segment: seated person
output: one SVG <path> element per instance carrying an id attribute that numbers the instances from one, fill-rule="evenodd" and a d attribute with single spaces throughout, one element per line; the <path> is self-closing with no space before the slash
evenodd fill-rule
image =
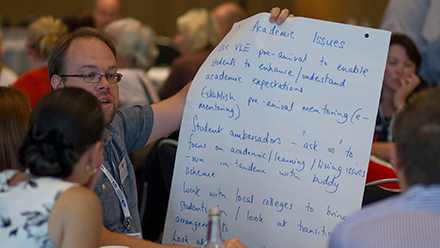
<path id="1" fill-rule="evenodd" d="M 209 55 L 214 47 L 220 42 L 220 38 L 218 28 L 212 17 L 211 12 L 205 9 L 192 9 L 177 19 L 177 24 L 178 32 L 174 38 L 174 41 L 179 49 L 181 55 L 172 62 L 170 75 L 159 91 L 159 95 L 163 100 L 175 94 L 194 78 L 198 70 Z"/>
<path id="2" fill-rule="evenodd" d="M 91 191 L 97 179 L 99 167 L 103 161 L 103 146 L 104 116 L 101 105 L 93 95 L 81 89 L 73 88 L 67 88 L 62 90 L 51 92 L 41 99 L 35 107 L 30 117 L 29 128 L 17 157 L 21 166 L 27 169 L 25 173 L 17 170 L 3 170 L 0 174 L 0 218 L 2 222 L 0 229 L 0 237 L 3 246 L 14 247 L 99 247 L 101 242 L 101 223 L 102 219 L 100 203 L 98 197 Z"/>
<path id="3" fill-rule="evenodd" d="M 391 141 L 390 123 L 397 110 L 404 105 L 407 98 L 411 93 L 425 88 L 424 84 L 420 84 L 420 80 L 416 73 L 421 61 L 421 57 L 415 45 L 407 36 L 400 34 L 393 34 L 391 37 L 389 50 L 384 77 L 382 90 L 376 124 L 372 149 L 372 154 L 389 162 L 389 153 L 392 146 Z"/>
<path id="4" fill-rule="evenodd" d="M 20 76 L 16 82 L 11 86 L 26 93 L 30 99 L 32 109 L 39 99 L 51 90 L 47 62 L 49 55 L 57 40 L 64 35 L 67 34 L 67 27 L 61 20 L 50 16 L 43 16 L 31 23 L 27 30 L 27 53 L 32 70 Z"/>
<path id="5" fill-rule="evenodd" d="M 333 231 L 330 241 L 330 248 L 358 247 L 391 248 L 405 248 L 416 247 L 421 248 L 440 247 L 440 162 L 440 154 L 438 150 L 438 142 L 440 138 L 440 107 L 438 99 L 440 99 L 440 87 L 421 92 L 409 101 L 398 114 L 393 127 L 393 137 L 396 144 L 392 152 L 392 160 L 397 173 L 402 194 L 370 205 L 359 212 L 350 216 Z"/>
<path id="6" fill-rule="evenodd" d="M 244 17 L 244 12 L 239 6 L 226 4 L 227 5 L 220 5 L 218 9 L 216 8 L 213 16 L 210 11 L 203 9 L 192 9 L 177 19 L 177 24 L 178 32 L 174 38 L 175 42 L 181 55 L 172 62 L 170 75 L 159 91 L 159 95 L 161 99 L 165 99 L 175 94 L 194 78 L 199 68 L 222 38 L 221 35 L 228 32 L 230 27 L 237 18 Z M 277 18 L 277 16 L 292 16 L 287 9 L 280 10 L 277 6 L 271 10 L 271 16 L 269 21 L 272 23 L 276 22 L 279 25 L 283 23 L 285 19 Z M 227 23 L 222 23 L 221 18 L 233 18 Z"/>
<path id="7" fill-rule="evenodd" d="M 151 28 L 144 25 L 139 21 L 131 18 L 125 18 L 110 23 L 105 27 L 104 31 L 111 35 L 115 39 L 115 43 L 117 54 L 116 61 L 118 68 L 118 72 L 124 75 L 119 83 L 119 108 L 125 108 L 137 105 L 149 105 L 160 100 L 155 88 L 146 75 L 146 71 L 153 65 L 158 52 L 154 42 L 155 34 Z"/>
<path id="8" fill-rule="evenodd" d="M 17 158 L 18 151 L 21 146 L 28 127 L 29 118 L 31 112 L 29 99 L 25 93 L 21 91 L 12 88 L 0 87 L 0 116 L 4 117 L 7 116 L 7 118 L 0 118 L 0 171 L 7 169 L 14 169 L 19 170 L 20 168 Z"/>

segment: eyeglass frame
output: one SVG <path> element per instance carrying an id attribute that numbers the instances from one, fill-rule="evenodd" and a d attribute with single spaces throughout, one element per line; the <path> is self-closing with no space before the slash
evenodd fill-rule
<path id="1" fill-rule="evenodd" d="M 119 83 L 122 79 L 123 75 L 121 73 L 105 74 L 95 73 L 92 73 L 88 74 L 82 74 L 64 75 L 59 75 L 57 76 L 64 77 L 82 77 L 84 81 L 84 82 L 92 84 L 97 84 L 100 82 L 101 82 L 103 76 L 106 78 L 109 83 Z M 99 80 L 96 82 L 87 82 L 86 79 L 87 76 L 94 75 L 92 74 L 99 75 Z M 115 75 L 116 77 L 116 82 L 111 82 L 108 77 L 112 75 Z"/>

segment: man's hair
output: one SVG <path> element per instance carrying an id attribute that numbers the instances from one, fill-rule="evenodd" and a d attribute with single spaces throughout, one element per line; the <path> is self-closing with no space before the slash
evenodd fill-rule
<path id="1" fill-rule="evenodd" d="M 109 47 L 113 54 L 116 60 L 116 50 L 111 37 L 106 33 L 95 28 L 87 27 L 77 28 L 74 32 L 65 36 L 58 40 L 56 44 L 49 57 L 48 64 L 49 72 L 49 76 L 51 79 L 53 75 L 58 75 L 62 74 L 65 70 L 65 57 L 68 49 L 73 40 L 81 38 L 97 38 L 103 42 Z"/>
<path id="2" fill-rule="evenodd" d="M 423 91 L 414 96 L 398 115 L 393 128 L 393 136 L 397 149 L 401 167 L 403 168 L 406 182 L 408 186 L 416 184 L 423 184 L 427 185 L 440 183 L 440 87 L 435 88 Z"/>

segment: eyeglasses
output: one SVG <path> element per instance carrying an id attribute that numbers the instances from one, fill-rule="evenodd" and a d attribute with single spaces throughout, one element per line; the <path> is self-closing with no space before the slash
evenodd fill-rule
<path id="1" fill-rule="evenodd" d="M 97 73 L 89 73 L 91 74 L 79 75 L 58 75 L 61 77 L 82 77 L 84 81 L 88 83 L 92 83 L 96 84 L 100 82 L 103 76 L 111 83 L 117 83 L 121 81 L 123 75 L 119 73 L 109 74 L 104 75 Z"/>

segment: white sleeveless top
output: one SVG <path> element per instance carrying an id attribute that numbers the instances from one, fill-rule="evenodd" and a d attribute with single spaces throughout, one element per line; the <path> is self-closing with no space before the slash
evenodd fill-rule
<path id="1" fill-rule="evenodd" d="M 57 198 L 65 191 L 71 187 L 79 185 L 75 183 L 62 181 L 61 179 L 48 177 L 35 177 L 22 182 L 14 186 L 8 186 L 7 181 L 13 177 L 18 171 L 16 170 L 5 170 L 0 173 L 0 248 L 7 247 L 47 248 L 54 247 L 50 239 L 48 232 L 48 221 L 50 212 Z"/>

